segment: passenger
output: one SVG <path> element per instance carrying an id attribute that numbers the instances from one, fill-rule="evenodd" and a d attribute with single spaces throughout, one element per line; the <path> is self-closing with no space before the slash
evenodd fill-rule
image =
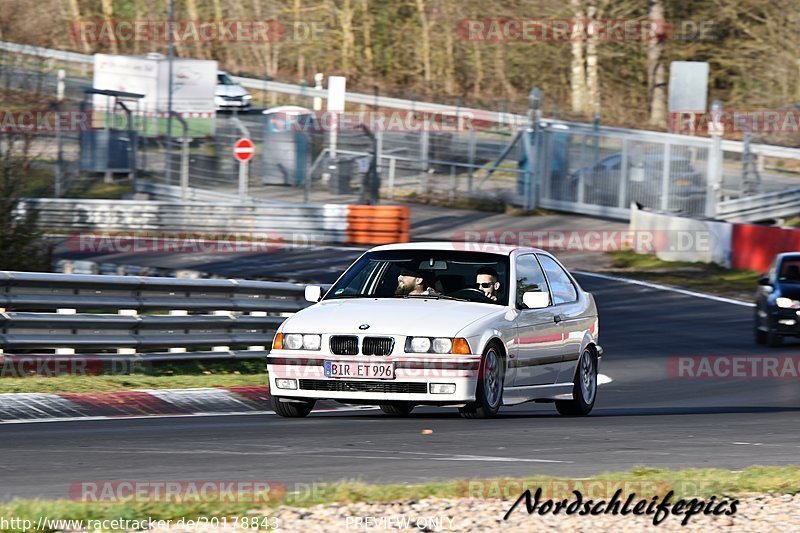
<path id="1" fill-rule="evenodd" d="M 395 292 L 396 295 L 434 295 L 438 294 L 433 288 L 433 279 L 432 272 L 415 270 L 410 268 L 403 268 L 398 276 L 398 285 Z"/>
<path id="2" fill-rule="evenodd" d="M 486 297 L 494 301 L 497 301 L 497 297 L 500 286 L 496 270 L 490 267 L 482 267 L 477 271 L 476 278 L 475 288 L 483 292 Z"/>

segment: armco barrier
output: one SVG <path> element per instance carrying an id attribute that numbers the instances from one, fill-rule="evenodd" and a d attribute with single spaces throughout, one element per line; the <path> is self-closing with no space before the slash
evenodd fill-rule
<path id="1" fill-rule="evenodd" d="M 795 229 L 744 224 L 736 224 L 733 229 L 732 240 L 732 268 L 745 269 L 760 272 L 767 272 L 774 256 L 779 253 L 796 251 L 800 253 L 800 230 Z"/>
<path id="2" fill-rule="evenodd" d="M 383 244 L 409 241 L 410 211 L 409 206 L 370 206 L 327 204 L 294 204 L 290 203 L 248 204 L 186 202 L 162 202 L 131 200 L 25 199 L 19 206 L 20 214 L 33 209 L 38 213 L 38 224 L 42 229 L 81 232 L 123 232 L 127 233 L 188 232 L 251 236 L 258 239 L 291 244 L 327 243 L 366 244 Z"/>
<path id="3" fill-rule="evenodd" d="M 55 350 L 55 355 L 90 354 L 117 360 L 125 356 L 145 360 L 159 360 L 243 358 L 264 358 L 277 328 L 286 316 L 310 305 L 304 298 L 304 286 L 288 283 L 235 280 L 212 280 L 36 273 L 0 271 L 0 354 L 40 353 L 44 350 Z"/>
<path id="4" fill-rule="evenodd" d="M 731 267 L 732 224 L 708 220 L 696 219 L 640 209 L 634 203 L 631 207 L 631 214 L 629 227 L 632 232 L 650 232 L 649 239 L 633 239 L 634 251 L 641 253 L 652 253 L 654 249 L 637 249 L 636 245 L 651 243 L 655 245 L 656 257 L 666 261 L 711 262 Z"/>

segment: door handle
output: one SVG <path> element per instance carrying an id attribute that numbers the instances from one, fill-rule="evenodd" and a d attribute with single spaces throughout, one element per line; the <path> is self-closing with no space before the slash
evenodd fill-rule
<path id="1" fill-rule="evenodd" d="M 557 323 L 558 323 L 565 319 L 564 318 L 563 315 L 559 314 L 556 314 L 554 317 L 554 322 Z"/>

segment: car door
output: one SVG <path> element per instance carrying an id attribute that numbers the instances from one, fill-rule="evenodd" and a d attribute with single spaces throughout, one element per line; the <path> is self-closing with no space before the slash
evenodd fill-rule
<path id="1" fill-rule="evenodd" d="M 578 289 L 562 266 L 551 256 L 544 254 L 537 254 L 541 266 L 546 276 L 551 293 L 551 300 L 553 305 L 554 319 L 560 327 L 563 337 L 563 341 L 560 348 L 561 362 L 558 366 L 562 374 L 558 378 L 559 382 L 571 382 L 580 352 L 584 332 L 588 329 L 591 319 L 583 314 L 585 303 L 579 297 Z"/>
<path id="2" fill-rule="evenodd" d="M 522 296 L 525 291 L 548 291 L 547 283 L 543 270 L 533 253 L 518 256 L 515 261 L 516 301 L 515 305 L 518 310 L 515 326 L 515 357 L 509 361 L 509 366 L 515 370 L 514 386 L 526 386 L 550 384 L 555 383 L 563 358 L 563 341 L 562 328 L 555 318 L 555 309 L 552 305 L 542 309 L 526 309 L 522 303 Z"/>

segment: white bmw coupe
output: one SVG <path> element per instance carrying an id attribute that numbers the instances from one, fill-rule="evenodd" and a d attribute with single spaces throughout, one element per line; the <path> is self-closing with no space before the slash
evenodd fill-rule
<path id="1" fill-rule="evenodd" d="M 598 315 L 594 300 L 550 253 L 538 249 L 445 242 L 385 245 L 371 249 L 354 262 L 323 296 L 320 286 L 306 286 L 305 297 L 315 304 L 291 316 L 278 328 L 267 363 L 272 405 L 277 414 L 288 417 L 305 417 L 319 399 L 330 399 L 350 404 L 377 404 L 386 414 L 406 416 L 418 405 L 453 406 L 466 418 L 494 417 L 501 406 L 533 401 L 552 402 L 563 415 L 588 415 L 597 397 L 598 367 L 602 352 L 598 342 Z"/>

